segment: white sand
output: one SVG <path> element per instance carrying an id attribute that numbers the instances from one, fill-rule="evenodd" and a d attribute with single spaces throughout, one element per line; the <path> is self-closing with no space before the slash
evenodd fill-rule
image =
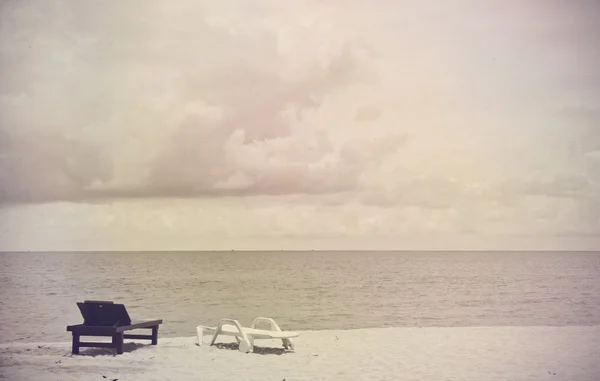
<path id="1" fill-rule="evenodd" d="M 178 338 L 160 338 L 158 346 L 127 344 L 125 354 L 117 356 L 105 349 L 83 348 L 79 356 L 70 355 L 70 343 L 0 343 L 0 379 L 13 380 L 193 380 L 287 380 L 515 380 L 554 380 L 585 381 L 600 380 L 600 327 L 508 327 L 456 328 L 401 328 L 303 332 L 296 340 L 295 352 L 282 352 L 280 341 L 257 340 L 258 353 L 244 354 L 234 349 L 234 345 L 218 346 L 196 346 L 194 337 Z"/>

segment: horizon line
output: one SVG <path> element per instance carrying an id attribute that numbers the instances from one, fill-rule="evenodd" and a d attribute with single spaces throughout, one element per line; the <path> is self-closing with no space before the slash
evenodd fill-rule
<path id="1" fill-rule="evenodd" d="M 207 249 L 195 250 L 191 249 L 179 250 L 172 250 L 0 250 L 0 253 L 6 254 L 11 253 L 122 253 L 126 252 L 133 253 L 221 253 L 244 252 L 260 252 L 264 253 L 285 252 L 404 252 L 478 252 L 557 252 L 600 252 L 600 249 L 580 249 L 576 250 L 562 249 L 461 249 L 347 249 L 295 249 L 291 250 L 283 249 L 268 249 L 264 250 L 258 249 L 219 249 L 211 250 Z"/>

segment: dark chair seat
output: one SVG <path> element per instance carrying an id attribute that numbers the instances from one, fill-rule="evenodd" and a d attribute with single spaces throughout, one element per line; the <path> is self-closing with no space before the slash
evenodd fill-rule
<path id="1" fill-rule="evenodd" d="M 84 319 L 84 323 L 80 324 L 67 326 L 67 331 L 72 332 L 73 339 L 72 354 L 78 354 L 81 347 L 115 348 L 118 354 L 123 354 L 123 339 L 134 339 L 151 340 L 152 345 L 157 345 L 158 339 L 158 327 L 164 321 L 160 320 L 152 320 L 136 322 L 132 322 L 126 309 L 123 304 L 116 304 L 111 301 L 86 301 L 77 304 Z M 102 342 L 80 342 L 80 336 L 101 336 L 112 337 L 112 343 Z M 152 329 L 152 335 L 128 334 L 123 333 L 135 329 Z"/>

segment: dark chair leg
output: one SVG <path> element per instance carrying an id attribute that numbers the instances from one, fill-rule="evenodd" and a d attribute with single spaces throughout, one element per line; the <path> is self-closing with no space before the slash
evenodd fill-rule
<path id="1" fill-rule="evenodd" d="M 72 337 L 72 354 L 79 354 L 80 336 L 80 335 L 73 332 Z"/>
<path id="2" fill-rule="evenodd" d="M 123 333 L 116 333 L 118 334 L 114 334 L 112 338 L 112 344 L 115 346 L 117 355 L 118 354 L 123 354 Z"/>
<path id="3" fill-rule="evenodd" d="M 153 328 L 152 326 L 152 345 L 157 345 L 158 341 L 158 326 L 154 326 Z"/>

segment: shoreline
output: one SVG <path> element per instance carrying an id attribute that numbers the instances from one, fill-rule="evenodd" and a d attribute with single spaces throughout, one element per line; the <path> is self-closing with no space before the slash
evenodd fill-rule
<path id="1" fill-rule="evenodd" d="M 157 346 L 151 346 L 144 342 L 126 342 L 124 355 L 115 355 L 112 350 L 97 348 L 83 348 L 80 355 L 70 355 L 71 342 L 0 342 L 0 379 L 15 380 L 32 379 L 55 380 L 192 380 L 366 380 L 511 380 L 515 379 L 546 380 L 593 381 L 600 372 L 600 363 L 596 362 L 600 349 L 600 326 L 571 327 L 492 327 L 368 328 L 345 330 L 302 331 L 299 337 L 294 339 L 295 351 L 284 351 L 279 340 L 256 340 L 256 353 L 240 353 L 232 337 L 220 336 L 216 346 L 196 345 L 196 336 L 160 338 Z M 210 336 L 206 335 L 203 343 L 209 342 Z"/>
<path id="2" fill-rule="evenodd" d="M 391 330 L 415 330 L 462 329 L 536 329 L 555 328 L 559 329 L 566 328 L 600 328 L 600 323 L 592 323 L 590 324 L 556 325 L 546 324 L 548 325 L 457 325 L 453 326 L 439 325 L 399 326 L 351 328 L 329 329 L 325 328 L 321 329 L 296 329 L 287 327 L 283 330 L 305 333 L 313 333 L 317 334 L 327 332 L 364 331 Z M 71 333 L 65 331 L 60 340 L 40 340 L 41 335 L 30 336 L 13 339 L 5 340 L 0 339 L 0 348 L 4 345 L 8 345 L 22 343 L 26 343 L 43 345 L 71 343 Z M 183 339 L 197 336 L 192 336 L 194 332 L 188 331 L 186 335 L 174 334 L 170 333 L 165 335 L 159 329 L 159 340 L 172 339 Z M 99 337 L 101 340 L 106 338 Z M 203 325 L 211 325 L 209 324 L 200 324 Z M 32 338 L 35 340 L 27 340 Z M 216 326 L 217 321 L 213 326 Z"/>

